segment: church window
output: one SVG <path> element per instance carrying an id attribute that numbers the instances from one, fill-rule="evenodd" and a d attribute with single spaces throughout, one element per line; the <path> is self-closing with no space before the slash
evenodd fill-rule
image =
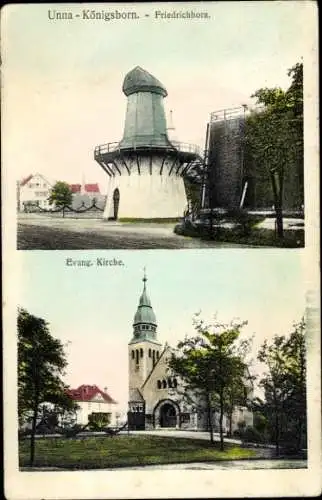
<path id="1" fill-rule="evenodd" d="M 142 359 L 143 355 L 143 350 L 141 347 L 140 352 L 140 356 Z"/>
<path id="2" fill-rule="evenodd" d="M 139 352 L 136 348 L 136 364 L 140 363 L 139 362 Z"/>
<path id="3" fill-rule="evenodd" d="M 181 423 L 186 423 L 190 422 L 190 414 L 188 413 L 181 413 L 180 419 L 181 421 Z"/>
<path id="4" fill-rule="evenodd" d="M 159 359 L 159 351 L 156 352 L 157 359 Z"/>
<path id="5" fill-rule="evenodd" d="M 155 364 L 155 350 L 152 351 L 153 365 Z"/>
<path id="6" fill-rule="evenodd" d="M 173 386 L 171 378 L 169 378 L 167 379 L 168 385 L 168 387 L 170 388 L 174 387 Z"/>
<path id="7" fill-rule="evenodd" d="M 162 383 L 162 387 L 165 389 L 167 387 L 167 383 L 165 379 L 163 379 Z"/>
<path id="8" fill-rule="evenodd" d="M 177 386 L 178 385 L 177 380 L 175 377 L 173 380 L 173 387 L 176 388 Z"/>
<path id="9" fill-rule="evenodd" d="M 162 384 L 160 379 L 159 381 L 158 379 L 157 384 L 158 389 L 161 389 L 162 388 Z"/>
<path id="10" fill-rule="evenodd" d="M 135 357 L 135 353 L 133 349 L 131 352 L 132 359 L 136 358 Z"/>
<path id="11" fill-rule="evenodd" d="M 149 349 L 148 353 L 150 358 L 151 358 L 151 353 L 152 355 L 151 350 L 152 349 Z"/>

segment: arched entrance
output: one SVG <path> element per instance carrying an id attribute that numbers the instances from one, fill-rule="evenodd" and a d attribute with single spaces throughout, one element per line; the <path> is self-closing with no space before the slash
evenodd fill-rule
<path id="1" fill-rule="evenodd" d="M 160 426 L 163 427 L 176 427 L 177 421 L 176 411 L 174 406 L 170 403 L 165 403 L 160 409 Z"/>
<path id="2" fill-rule="evenodd" d="M 169 399 L 166 399 L 159 401 L 154 410 L 154 426 L 157 428 L 170 428 L 168 427 L 179 428 L 180 426 L 180 409 L 177 403 Z"/>
<path id="3" fill-rule="evenodd" d="M 118 188 L 116 188 L 113 193 L 113 217 L 116 221 L 118 217 L 119 204 L 120 198 L 120 193 Z"/>

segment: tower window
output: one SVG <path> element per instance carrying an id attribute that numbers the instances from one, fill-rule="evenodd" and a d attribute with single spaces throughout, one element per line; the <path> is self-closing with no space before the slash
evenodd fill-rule
<path id="1" fill-rule="evenodd" d="M 131 352 L 132 359 L 136 358 L 135 357 L 135 353 L 133 349 Z"/>
<path id="2" fill-rule="evenodd" d="M 141 347 L 140 352 L 140 356 L 142 359 L 143 355 L 143 350 Z"/>
<path id="3" fill-rule="evenodd" d="M 159 381 L 158 379 L 157 384 L 158 389 L 161 389 L 162 388 L 162 384 L 160 380 Z"/>
<path id="4" fill-rule="evenodd" d="M 153 364 L 155 364 L 155 350 L 152 351 Z"/>
<path id="5" fill-rule="evenodd" d="M 167 383 L 165 379 L 163 379 L 162 383 L 162 387 L 165 389 L 167 387 Z"/>
<path id="6" fill-rule="evenodd" d="M 159 351 L 156 352 L 157 359 L 159 359 Z"/>
<path id="7" fill-rule="evenodd" d="M 152 349 L 149 349 L 148 354 L 151 359 L 152 352 L 151 351 L 151 350 Z"/>
<path id="8" fill-rule="evenodd" d="M 134 351 L 136 352 L 136 364 L 139 364 L 139 351 L 138 350 Z"/>
<path id="9" fill-rule="evenodd" d="M 171 378 L 168 378 L 167 383 L 168 381 L 168 387 L 171 388 L 173 387 L 173 384 Z"/>
<path id="10" fill-rule="evenodd" d="M 176 388 L 177 388 L 178 382 L 177 384 L 177 380 L 175 377 L 173 380 L 173 387 Z"/>

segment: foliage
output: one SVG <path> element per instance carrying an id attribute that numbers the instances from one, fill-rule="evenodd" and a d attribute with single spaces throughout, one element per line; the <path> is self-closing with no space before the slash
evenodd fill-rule
<path id="1" fill-rule="evenodd" d="M 306 438 L 306 358 L 305 335 L 305 323 L 303 318 L 298 324 L 294 325 L 294 329 L 289 336 L 275 336 L 271 344 L 265 341 L 260 350 L 258 356 L 259 361 L 265 363 L 267 370 L 260 383 L 264 390 L 265 400 L 255 402 L 258 410 L 263 414 L 267 421 L 267 428 L 271 439 L 275 442 L 276 451 L 278 455 L 281 445 L 294 448 L 298 450 L 305 446 Z"/>
<path id="2" fill-rule="evenodd" d="M 110 414 L 106 414 L 100 413 L 102 414 L 90 414 L 88 418 L 89 425 L 89 429 L 94 431 L 98 431 L 103 430 L 107 427 L 110 422 Z"/>
<path id="3" fill-rule="evenodd" d="M 69 410 L 75 409 L 75 404 L 66 393 L 66 387 L 61 378 L 67 365 L 63 344 L 59 340 L 52 337 L 49 330 L 49 326 L 46 321 L 31 314 L 23 309 L 18 309 L 18 413 L 20 425 L 24 423 L 29 416 L 31 420 L 30 463 L 34 461 L 34 441 L 37 423 L 40 413 L 40 404 L 46 402 L 51 403 L 59 408 Z"/>
<path id="4" fill-rule="evenodd" d="M 139 466 L 151 464 L 162 464 L 196 462 L 202 461 L 209 462 L 220 460 L 235 460 L 256 457 L 256 452 L 249 449 L 244 449 L 238 446 L 227 444 L 225 451 L 220 451 L 218 443 L 212 444 L 205 440 L 165 437 L 143 435 L 137 436 L 118 435 L 111 439 L 104 434 L 100 436 L 70 439 L 56 438 L 37 439 L 37 458 L 34 466 L 43 467 L 47 466 L 74 469 L 93 469 L 128 466 Z M 20 466 L 28 466 L 28 440 L 20 442 Z"/>
<path id="5" fill-rule="evenodd" d="M 265 435 L 258 430 L 254 427 L 250 426 L 247 426 L 240 434 L 240 436 L 243 442 L 250 443 L 265 443 L 266 441 Z"/>
<path id="6" fill-rule="evenodd" d="M 64 208 L 72 204 L 72 191 L 70 187 L 67 183 L 60 181 L 55 183 L 52 189 L 48 200 L 51 205 L 55 204 L 56 207 L 65 209 Z"/>
<path id="7" fill-rule="evenodd" d="M 298 63 L 287 71 L 292 80 L 289 88 L 285 91 L 280 88 L 262 88 L 256 91 L 252 96 L 256 99 L 256 103 L 265 107 L 259 111 L 252 112 L 246 120 L 245 137 L 245 143 L 251 157 L 257 166 L 261 166 L 264 174 L 270 178 L 271 182 L 276 215 L 277 233 L 279 237 L 283 238 L 283 208 L 285 175 L 291 171 L 293 176 L 298 174 L 303 190 L 303 64 Z M 299 200 L 299 204 L 304 201 Z"/>
<path id="8" fill-rule="evenodd" d="M 185 394 L 196 393 L 202 398 L 207 417 L 210 435 L 210 441 L 214 442 L 213 431 L 213 411 L 217 410 L 219 414 L 219 423 L 221 450 L 224 446 L 223 433 L 223 418 L 230 392 L 234 384 L 238 384 L 242 387 L 246 387 L 246 380 L 247 366 L 245 362 L 245 354 L 249 346 L 249 341 L 238 342 L 241 328 L 247 323 L 232 322 L 227 325 L 216 322 L 211 325 L 205 324 L 198 314 L 194 316 L 194 325 L 197 335 L 178 343 L 177 350 L 172 353 L 169 365 L 170 369 L 182 379 L 185 386 Z"/>
<path id="9" fill-rule="evenodd" d="M 282 239 L 277 238 L 273 230 L 264 228 L 257 228 L 252 225 L 251 234 L 242 235 L 243 231 L 222 227 L 213 227 L 212 234 L 210 234 L 208 226 L 199 225 L 195 225 L 187 219 L 187 220 L 175 226 L 174 231 L 177 234 L 190 237 L 200 238 L 204 240 L 214 240 L 219 243 L 222 242 L 224 243 L 241 244 L 256 246 L 270 246 L 288 248 L 295 248 L 304 247 L 304 229 L 288 230 Z"/>

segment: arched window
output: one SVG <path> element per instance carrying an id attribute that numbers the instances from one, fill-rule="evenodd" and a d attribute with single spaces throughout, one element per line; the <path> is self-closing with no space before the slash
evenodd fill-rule
<path id="1" fill-rule="evenodd" d="M 143 350 L 144 349 L 140 348 L 140 356 L 142 359 L 143 355 Z"/>
<path id="2" fill-rule="evenodd" d="M 159 351 L 156 352 L 157 359 L 159 359 Z"/>
<path id="3" fill-rule="evenodd" d="M 162 387 L 165 389 L 167 387 L 167 383 L 165 379 L 163 379 L 162 383 Z"/>
<path id="4" fill-rule="evenodd" d="M 162 388 L 162 384 L 160 380 L 159 381 L 158 379 L 157 384 L 158 389 L 161 389 Z"/>
<path id="5" fill-rule="evenodd" d="M 155 364 L 155 350 L 152 351 L 153 364 Z"/>
<path id="6" fill-rule="evenodd" d="M 169 389 L 170 388 L 174 387 L 173 386 L 171 378 L 168 378 L 167 381 Z"/>
<path id="7" fill-rule="evenodd" d="M 149 349 L 148 354 L 151 359 L 151 357 L 152 351 L 150 350 L 152 349 Z"/>
<path id="8" fill-rule="evenodd" d="M 139 364 L 139 352 L 137 348 L 135 352 L 136 352 L 136 364 Z"/>
<path id="9" fill-rule="evenodd" d="M 135 357 L 135 353 L 133 349 L 131 352 L 132 359 L 136 358 Z"/>
<path id="10" fill-rule="evenodd" d="M 173 387 L 176 388 L 177 388 L 178 385 L 177 380 L 175 377 L 173 380 Z"/>

